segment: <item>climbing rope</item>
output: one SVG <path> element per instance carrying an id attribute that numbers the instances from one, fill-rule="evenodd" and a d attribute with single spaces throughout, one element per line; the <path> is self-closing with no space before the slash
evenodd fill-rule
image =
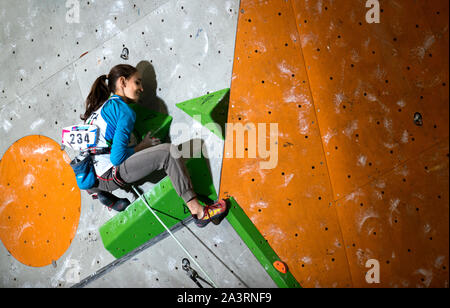
<path id="1" fill-rule="evenodd" d="M 136 186 L 132 186 L 132 187 L 135 192 L 144 203 L 150 211 L 167 231 L 170 235 L 177 243 L 189 257 L 202 272 L 208 280 L 210 280 L 212 284 L 216 289 L 218 287 L 217 286 L 214 282 L 192 256 L 173 234 L 170 230 L 156 214 L 152 209 L 143 196 L 138 191 L 135 187 Z"/>

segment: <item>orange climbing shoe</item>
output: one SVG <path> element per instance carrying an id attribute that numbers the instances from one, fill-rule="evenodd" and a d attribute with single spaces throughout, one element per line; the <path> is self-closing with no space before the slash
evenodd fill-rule
<path id="1" fill-rule="evenodd" d="M 204 209 L 204 214 L 202 219 L 197 219 L 197 215 L 192 215 L 194 219 L 195 224 L 199 227 L 202 228 L 206 226 L 210 222 L 212 222 L 217 225 L 221 222 L 226 215 L 227 214 L 227 210 L 226 201 L 224 200 L 219 200 L 219 201 L 212 205 L 207 205 Z"/>

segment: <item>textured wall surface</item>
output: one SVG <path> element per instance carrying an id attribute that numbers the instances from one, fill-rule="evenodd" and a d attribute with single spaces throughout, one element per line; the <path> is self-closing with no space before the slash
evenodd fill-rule
<path id="1" fill-rule="evenodd" d="M 224 158 L 220 196 L 233 195 L 278 254 L 288 265 L 303 287 L 448 287 L 448 215 L 449 211 L 448 182 L 448 136 L 449 114 L 448 87 L 448 1 L 380 1 L 380 23 L 367 23 L 366 18 L 366 1 L 314 1 L 292 0 L 261 1 L 243 0 L 240 7 L 228 122 L 241 123 L 266 142 L 267 149 L 278 144 L 278 162 L 274 168 L 262 169 L 260 163 L 269 159 L 260 155 L 251 159 L 250 144 L 246 143 L 245 158 L 236 160 L 236 144 L 226 142 L 225 153 L 235 157 Z M 376 259 L 380 266 L 380 284 L 371 285 L 366 282 L 366 261 Z M 269 123 L 278 123 L 278 139 L 269 139 Z M 267 123 L 267 132 L 259 130 L 257 123 Z M 234 135 L 228 132 L 227 141 Z"/>

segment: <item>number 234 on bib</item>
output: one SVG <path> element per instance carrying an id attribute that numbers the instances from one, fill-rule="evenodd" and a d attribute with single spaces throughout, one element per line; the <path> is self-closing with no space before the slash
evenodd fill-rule
<path id="1" fill-rule="evenodd" d="M 93 125 L 76 125 L 72 126 L 63 128 L 62 133 L 62 144 L 67 146 L 75 150 L 84 150 L 96 146 L 98 139 L 98 132 L 99 130 L 97 126 Z"/>

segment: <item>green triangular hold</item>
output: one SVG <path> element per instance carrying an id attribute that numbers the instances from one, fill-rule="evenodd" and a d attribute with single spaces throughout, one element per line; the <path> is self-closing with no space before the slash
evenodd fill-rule
<path id="1" fill-rule="evenodd" d="M 223 140 L 225 139 L 225 124 L 227 121 L 230 90 L 231 89 L 227 88 L 222 90 L 180 103 L 176 104 L 176 106 L 198 121 L 200 119 L 200 123 Z"/>
<path id="2" fill-rule="evenodd" d="M 163 142 L 165 141 L 168 135 L 171 123 L 173 118 L 171 116 L 160 113 L 149 109 L 136 103 L 128 105 L 129 107 L 135 111 L 136 115 L 136 119 L 134 131 L 139 143 L 143 139 L 148 132 L 151 131 L 153 137 L 158 138 Z"/>

